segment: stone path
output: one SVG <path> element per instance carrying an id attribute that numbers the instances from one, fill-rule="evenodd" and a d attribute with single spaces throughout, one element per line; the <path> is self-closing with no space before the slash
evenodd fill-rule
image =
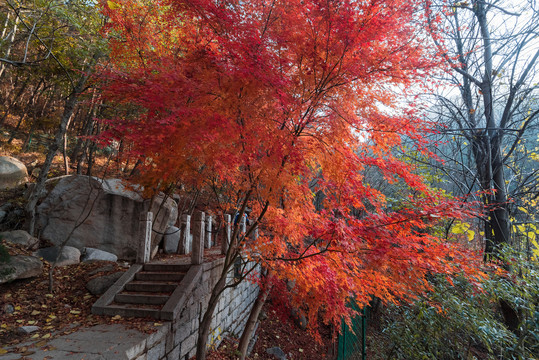
<path id="1" fill-rule="evenodd" d="M 24 346 L 28 347 L 28 352 L 35 352 L 24 356 L 18 353 L 8 353 L 0 356 L 0 360 L 47 360 L 51 359 L 80 360 L 109 360 L 158 359 L 160 355 L 160 346 L 155 346 L 159 341 L 163 343 L 163 354 L 164 352 L 164 338 L 168 329 L 166 322 L 158 331 L 152 334 L 145 334 L 133 329 L 129 329 L 120 324 L 108 325 L 99 325 L 88 328 L 83 328 L 70 334 L 54 338 L 40 348 L 35 345 L 43 339 L 38 339 L 11 347 L 11 351 Z M 150 351 L 154 350 L 155 354 Z"/>

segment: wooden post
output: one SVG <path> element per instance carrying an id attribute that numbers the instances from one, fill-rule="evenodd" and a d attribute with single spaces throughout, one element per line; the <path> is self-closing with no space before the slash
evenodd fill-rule
<path id="1" fill-rule="evenodd" d="M 229 244 L 230 244 L 231 238 L 231 216 L 230 214 L 226 214 L 225 213 L 224 218 L 223 234 L 221 242 L 221 252 L 224 256 L 227 253 Z"/>
<path id="2" fill-rule="evenodd" d="M 205 248 L 211 248 L 212 246 L 212 238 L 211 234 L 212 230 L 212 216 L 207 216 L 205 221 L 206 225 L 205 238 L 204 244 L 205 242 Z"/>
<path id="3" fill-rule="evenodd" d="M 193 247 L 191 257 L 191 263 L 197 265 L 203 263 L 204 243 L 205 225 L 205 212 L 197 212 L 194 219 L 193 224 Z"/>
<path id="4" fill-rule="evenodd" d="M 137 255 L 137 263 L 146 264 L 150 259 L 151 236 L 153 216 L 153 212 L 148 212 L 140 214 L 139 231 L 139 245 Z"/>
<path id="5" fill-rule="evenodd" d="M 178 248 L 178 253 L 183 254 L 187 254 L 191 251 L 190 232 L 190 226 L 191 216 L 184 213 L 181 217 L 181 222 L 180 227 L 181 231 L 180 240 Z"/>

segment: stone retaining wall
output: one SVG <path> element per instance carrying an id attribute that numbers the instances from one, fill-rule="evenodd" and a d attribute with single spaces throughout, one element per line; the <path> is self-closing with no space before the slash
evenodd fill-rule
<path id="1" fill-rule="evenodd" d="M 138 347 L 138 351 L 133 352 L 129 359 L 142 360 L 187 360 L 195 355 L 199 321 L 207 307 L 211 291 L 218 279 L 222 270 L 224 259 L 219 259 L 212 262 L 202 264 L 203 271 L 184 306 L 172 322 L 165 322 L 159 331 L 149 336 L 143 345 Z M 236 287 L 228 289 L 222 294 L 213 316 L 208 345 L 217 347 L 225 336 L 230 335 L 239 337 L 245 326 L 250 311 L 259 291 L 258 285 L 245 280 Z M 234 283 L 233 272 L 229 272 L 228 283 Z"/>

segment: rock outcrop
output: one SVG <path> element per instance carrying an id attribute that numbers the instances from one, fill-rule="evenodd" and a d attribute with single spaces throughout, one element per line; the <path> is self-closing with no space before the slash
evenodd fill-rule
<path id="1" fill-rule="evenodd" d="M 28 178 L 28 174 L 26 166 L 21 162 L 17 159 L 9 156 L 0 156 L 0 189 L 6 189 L 16 187 L 27 182 Z"/>
<path id="2" fill-rule="evenodd" d="M 0 284 L 6 283 L 14 280 L 35 277 L 41 275 L 42 271 L 43 264 L 41 260 L 36 257 L 20 255 L 10 256 L 10 260 L 6 263 L 0 263 Z"/>
<path id="3" fill-rule="evenodd" d="M 82 256 L 81 257 L 81 262 L 100 261 L 105 261 L 116 262 L 118 259 L 116 255 L 102 250 L 91 248 L 83 248 L 81 252 Z"/>
<path id="4" fill-rule="evenodd" d="M 56 266 L 63 266 L 72 265 L 80 263 L 81 253 L 77 248 L 69 246 L 64 246 L 60 255 L 58 256 L 60 249 L 59 247 L 52 247 L 42 248 L 38 250 L 33 254 L 36 256 L 41 257 L 48 262 L 53 264 L 57 259 Z"/>
<path id="5" fill-rule="evenodd" d="M 40 241 L 23 230 L 15 230 L 13 231 L 0 232 L 0 239 L 2 239 L 8 243 L 16 244 L 21 246 L 27 249 L 33 250 L 37 249 Z"/>
<path id="6" fill-rule="evenodd" d="M 81 249 L 85 247 L 95 248 L 115 254 L 121 259 L 130 260 L 136 259 L 138 244 L 139 215 L 149 210 L 154 213 L 154 220 L 152 236 L 152 248 L 156 247 L 168 227 L 174 224 L 177 218 L 177 205 L 170 197 L 163 202 L 163 196 L 156 196 L 150 204 L 150 200 L 145 200 L 136 192 L 128 188 L 118 179 L 101 180 L 93 177 L 75 175 L 62 178 L 54 188 L 37 208 L 36 226 L 41 232 L 41 238 L 58 245 L 67 239 L 68 235 L 73 231 L 67 244 Z"/>

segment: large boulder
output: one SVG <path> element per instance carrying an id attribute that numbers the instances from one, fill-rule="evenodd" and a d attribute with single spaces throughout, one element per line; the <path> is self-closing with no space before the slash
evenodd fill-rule
<path id="1" fill-rule="evenodd" d="M 165 253 L 168 254 L 173 254 L 178 252 L 178 248 L 181 234 L 181 232 L 179 228 L 174 226 L 169 226 L 171 227 L 168 227 L 164 236 L 164 244 L 163 248 Z"/>
<path id="2" fill-rule="evenodd" d="M 102 250 L 91 248 L 83 248 L 81 252 L 82 255 L 81 260 L 82 262 L 101 261 L 107 261 L 116 262 L 118 259 L 116 255 Z"/>
<path id="3" fill-rule="evenodd" d="M 36 226 L 41 232 L 41 238 L 56 244 L 62 243 L 73 230 L 67 245 L 81 249 L 85 247 L 95 248 L 115 254 L 121 259 L 130 260 L 135 260 L 138 248 L 140 215 L 149 210 L 154 213 L 154 221 L 152 235 L 152 249 L 156 247 L 161 240 L 166 228 L 175 222 L 177 217 L 177 206 L 173 199 L 167 198 L 163 203 L 164 195 L 155 196 L 152 202 L 145 200 L 134 190 L 127 187 L 118 179 L 101 180 L 93 177 L 75 175 L 62 178 L 55 187 L 37 208 L 36 215 Z"/>
<path id="4" fill-rule="evenodd" d="M 25 183 L 28 179 L 28 174 L 26 166 L 21 162 L 17 159 L 9 156 L 0 156 L 0 189 L 13 188 Z"/>
<path id="5" fill-rule="evenodd" d="M 95 278 L 91 280 L 86 284 L 86 288 L 91 294 L 96 295 L 100 295 L 104 293 L 109 288 L 125 273 L 122 272 L 117 272 L 115 273 Z"/>
<path id="6" fill-rule="evenodd" d="M 0 284 L 19 279 L 22 279 L 39 276 L 42 272 L 43 263 L 39 258 L 31 256 L 17 255 L 10 257 L 10 260 L 6 263 L 0 263 Z"/>
<path id="7" fill-rule="evenodd" d="M 56 266 L 63 266 L 72 265 L 80 263 L 81 254 L 80 250 L 74 247 L 68 246 L 63 246 L 60 256 L 58 256 L 60 249 L 59 247 L 52 247 L 42 248 L 36 251 L 34 255 L 42 258 L 48 262 L 53 264 L 56 260 Z"/>
<path id="8" fill-rule="evenodd" d="M 34 250 L 38 248 L 39 243 L 38 239 L 32 236 L 23 230 L 16 230 L 12 231 L 0 232 L 0 238 L 9 243 L 20 245 L 26 249 Z"/>

